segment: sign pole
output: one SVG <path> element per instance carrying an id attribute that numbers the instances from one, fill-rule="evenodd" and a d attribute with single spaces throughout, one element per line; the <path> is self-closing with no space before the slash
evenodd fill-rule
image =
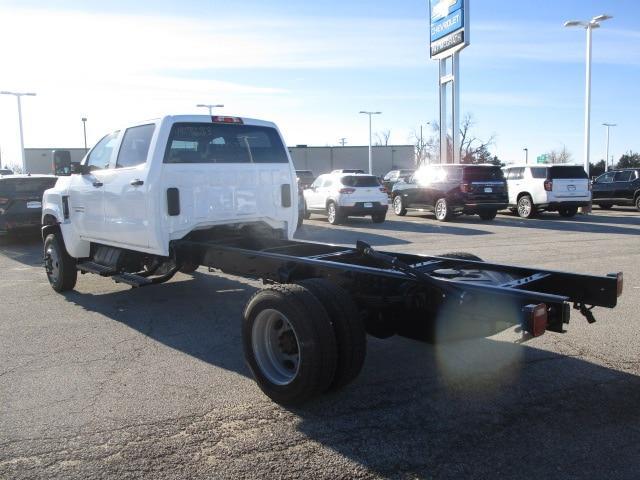
<path id="1" fill-rule="evenodd" d="M 447 127 L 447 93 L 446 72 L 446 58 L 444 58 L 439 60 L 439 95 L 440 117 L 439 123 L 440 129 L 440 163 L 448 163 L 448 150 Z"/>
<path id="2" fill-rule="evenodd" d="M 453 163 L 457 164 L 461 164 L 460 151 L 460 103 L 459 98 L 460 94 L 459 81 L 459 52 L 455 52 L 452 56 L 452 124 Z"/>

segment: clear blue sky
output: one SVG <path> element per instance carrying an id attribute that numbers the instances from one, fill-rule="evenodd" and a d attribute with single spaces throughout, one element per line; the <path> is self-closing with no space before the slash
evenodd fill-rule
<path id="1" fill-rule="evenodd" d="M 195 103 L 225 103 L 224 113 L 267 118 L 278 122 L 289 144 L 334 145 L 344 136 L 350 145 L 367 143 L 367 122 L 357 111 L 370 108 L 383 111 L 383 115 L 375 119 L 374 130 L 391 129 L 391 143 L 407 143 L 412 129 L 437 118 L 437 63 L 428 58 L 428 9 L 426 1 L 402 0 L 387 2 L 326 0 L 313 2 L 269 1 L 168 1 L 52 2 L 21 0 L 0 2 L 0 43 L 13 46 L 0 55 L 0 90 L 35 90 L 39 96 L 25 100 L 25 146 L 67 147 L 82 146 L 81 116 L 88 116 L 89 144 L 119 124 L 169 113 L 195 112 Z M 493 151 L 506 161 L 521 161 L 525 145 L 533 156 L 566 145 L 577 161 L 582 161 L 585 35 L 582 29 L 564 29 L 561 24 L 568 19 L 587 19 L 604 12 L 615 16 L 594 33 L 592 128 L 592 160 L 604 156 L 604 122 L 613 122 L 611 153 L 618 157 L 627 149 L 640 150 L 638 112 L 640 108 L 640 2 L 633 0 L 602 1 L 576 0 L 527 2 L 521 1 L 471 0 L 471 45 L 461 55 L 461 95 L 463 112 L 471 112 L 476 120 L 475 134 L 482 138 L 497 134 Z M 12 98 L 0 97 L 0 144 L 5 162 L 18 154 L 15 103 Z"/>

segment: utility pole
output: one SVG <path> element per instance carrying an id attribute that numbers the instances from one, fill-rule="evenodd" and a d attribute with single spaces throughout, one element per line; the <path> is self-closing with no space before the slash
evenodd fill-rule
<path id="1" fill-rule="evenodd" d="M 373 112 L 369 111 L 360 111 L 359 114 L 365 114 L 369 116 L 369 141 L 368 158 L 369 174 L 373 174 L 372 169 L 373 171 L 372 158 L 372 115 L 378 115 L 383 112 L 377 111 Z"/>
<path id="2" fill-rule="evenodd" d="M 528 165 L 528 149 L 526 146 L 523 150 L 525 153 L 525 164 Z"/>
<path id="3" fill-rule="evenodd" d="M 606 127 L 606 144 L 605 165 L 605 172 L 608 171 L 609 157 L 610 134 L 610 127 L 614 127 L 618 125 L 617 124 L 605 123 L 601 124 Z M 613 161 L 612 163 L 612 168 L 613 166 Z"/>
<path id="4" fill-rule="evenodd" d="M 17 99 L 17 100 L 19 127 L 20 140 L 21 158 L 22 162 L 21 166 L 23 171 L 26 171 L 25 162 L 24 140 L 23 137 L 22 114 L 21 107 L 21 96 L 36 96 L 36 93 L 21 93 L 17 92 L 1 91 L 0 95 L 14 95 Z"/>
<path id="5" fill-rule="evenodd" d="M 87 144 L 86 127 L 86 123 L 87 119 L 88 118 L 84 117 L 80 120 L 82 120 L 83 126 L 84 142 L 84 144 L 85 154 L 87 150 Z"/>
<path id="6" fill-rule="evenodd" d="M 344 137 L 342 137 L 341 139 L 340 137 L 338 144 L 339 142 L 341 146 L 344 147 L 347 142 L 345 141 L 348 140 Z"/>

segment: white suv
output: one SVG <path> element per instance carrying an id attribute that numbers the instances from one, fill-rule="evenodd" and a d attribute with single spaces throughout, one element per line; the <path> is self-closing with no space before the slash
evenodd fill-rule
<path id="1" fill-rule="evenodd" d="M 540 211 L 557 211 L 562 217 L 573 217 L 577 212 L 578 207 L 587 206 L 591 201 L 591 193 L 588 177 L 582 166 L 573 165 L 528 166 L 511 166 L 504 168 L 504 172 L 508 187 L 510 209 L 521 217 L 530 218 Z"/>
<path id="2" fill-rule="evenodd" d="M 372 175 L 362 174 L 331 173 L 318 176 L 310 187 L 304 190 L 305 215 L 308 219 L 311 213 L 327 214 L 329 223 L 336 224 L 343 222 L 349 216 L 371 216 L 374 223 L 381 223 L 385 221 L 388 205 L 388 197 L 378 178 Z"/>

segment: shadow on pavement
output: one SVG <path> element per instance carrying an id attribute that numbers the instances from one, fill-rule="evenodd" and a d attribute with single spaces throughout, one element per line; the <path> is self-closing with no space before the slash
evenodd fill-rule
<path id="1" fill-rule="evenodd" d="M 636 235 L 640 235 L 640 228 L 632 228 L 635 227 L 640 227 L 640 218 L 621 216 L 612 217 L 599 215 L 578 216 L 571 218 L 563 218 L 551 213 L 547 214 L 541 214 L 536 217 L 529 219 L 523 219 L 514 214 L 500 215 L 494 220 L 495 225 L 517 228 L 549 230 L 586 233 L 609 234 Z M 620 226 L 620 224 L 629 226 Z"/>
<path id="2" fill-rule="evenodd" d="M 355 245 L 357 240 L 362 240 L 376 246 L 410 244 L 409 241 L 389 236 L 366 232 L 357 231 L 353 231 L 332 226 L 327 223 L 323 224 L 309 223 L 306 222 L 296 231 L 295 238 L 299 240 L 308 240 L 323 243 L 337 243 L 351 245 Z M 355 226 L 351 224 L 345 225 L 351 229 Z"/>
<path id="3" fill-rule="evenodd" d="M 19 262 L 25 265 L 34 266 L 42 266 L 42 238 L 39 230 L 32 232 L 17 234 L 11 234 L 4 237 L 0 237 L 0 254 L 6 257 Z"/>
<path id="4" fill-rule="evenodd" d="M 373 474 L 401 478 L 636 478 L 640 467 L 640 378 L 579 359 L 531 347 L 482 338 L 438 347 L 396 337 L 386 340 L 369 338 L 367 359 L 362 374 L 350 387 L 291 411 L 300 418 L 297 429 L 307 437 L 363 467 L 363 476 Z M 67 293 L 68 301 L 122 323 L 159 342 L 218 367 L 250 376 L 243 360 L 239 323 L 242 307 L 256 287 L 245 282 L 196 272 L 192 280 L 180 275 L 172 282 L 154 287 L 101 294 Z"/>

